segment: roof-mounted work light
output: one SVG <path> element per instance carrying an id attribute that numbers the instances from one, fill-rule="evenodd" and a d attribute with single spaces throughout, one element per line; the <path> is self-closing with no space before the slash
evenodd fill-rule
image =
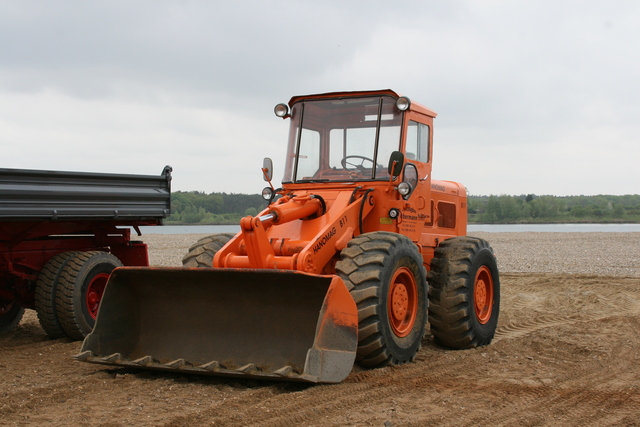
<path id="1" fill-rule="evenodd" d="M 404 111 L 408 110 L 411 104 L 410 99 L 406 97 L 402 97 L 398 98 L 396 102 L 396 106 L 400 111 Z"/>
<path id="2" fill-rule="evenodd" d="M 288 104 L 280 103 L 275 106 L 274 111 L 274 112 L 277 117 L 285 118 L 289 116 L 289 108 Z"/>

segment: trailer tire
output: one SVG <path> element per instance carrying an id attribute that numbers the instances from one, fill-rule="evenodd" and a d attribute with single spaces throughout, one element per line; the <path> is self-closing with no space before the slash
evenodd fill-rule
<path id="1" fill-rule="evenodd" d="M 65 337 L 66 335 L 59 319 L 56 308 L 56 296 L 59 284 L 60 276 L 66 265 L 69 260 L 79 252 L 71 251 L 57 254 L 48 261 L 43 267 L 39 274 L 35 287 L 35 309 L 41 326 L 50 338 L 55 339 Z"/>
<path id="2" fill-rule="evenodd" d="M 59 292 L 56 292 L 56 308 L 60 323 L 67 337 L 73 340 L 81 340 L 92 331 L 97 313 L 102 293 L 111 273 L 115 268 L 123 265 L 118 258 L 109 253 L 98 251 L 78 252 L 69 259 L 61 274 L 59 282 Z"/>
<path id="3" fill-rule="evenodd" d="M 407 236 L 382 231 L 363 234 L 351 240 L 340 255 L 341 259 L 336 264 L 336 272 L 345 283 L 358 307 L 358 345 L 356 359 L 357 363 L 365 367 L 375 367 L 401 364 L 413 361 L 420 348 L 427 320 L 427 293 L 426 270 L 423 264 L 423 259 L 416 246 Z"/>
<path id="4" fill-rule="evenodd" d="M 14 301 L 12 302 L 7 302 L 0 300 L 0 333 L 8 332 L 14 329 L 18 325 L 22 318 L 24 313 L 24 308 L 18 303 Z"/>
<path id="5" fill-rule="evenodd" d="M 437 344 L 456 349 L 465 349 L 488 345 L 494 337 L 498 320 L 500 301 L 500 282 L 496 259 L 490 246 L 484 239 L 462 236 L 445 240 L 436 248 L 429 275 L 429 298 L 430 304 L 429 319 L 431 331 Z"/>
<path id="6" fill-rule="evenodd" d="M 230 240 L 236 235 L 233 233 L 219 233 L 202 238 L 190 247 L 188 253 L 184 256 L 182 261 L 184 267 L 195 268 L 212 267 L 215 254 Z"/>

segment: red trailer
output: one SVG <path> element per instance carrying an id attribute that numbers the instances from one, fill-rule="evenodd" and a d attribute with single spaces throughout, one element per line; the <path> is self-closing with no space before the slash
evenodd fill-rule
<path id="1" fill-rule="evenodd" d="M 82 339 L 92 330 L 103 291 L 112 270 L 120 266 L 149 266 L 147 244 L 131 239 L 131 228 L 141 235 L 139 226 L 158 225 L 170 214 L 170 199 L 171 167 L 166 166 L 160 176 L 9 169 L 0 169 L 0 332 L 12 329 L 20 322 L 25 308 L 35 309 L 43 329 L 53 338 L 67 337 L 76 340 Z"/>

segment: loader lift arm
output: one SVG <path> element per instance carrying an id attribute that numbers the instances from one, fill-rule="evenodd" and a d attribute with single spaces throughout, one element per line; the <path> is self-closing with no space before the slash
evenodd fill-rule
<path id="1" fill-rule="evenodd" d="M 325 272 L 325 267 L 336 254 L 340 252 L 357 233 L 358 225 L 371 211 L 375 204 L 373 197 L 366 197 L 366 191 L 362 196 L 354 198 L 349 192 L 340 192 L 327 208 L 321 195 L 311 194 L 294 197 L 285 196 L 258 217 L 246 217 L 241 220 L 241 232 L 216 254 L 212 266 L 219 268 L 257 268 L 295 270 L 318 274 Z M 274 225 L 283 226 L 293 221 L 297 222 L 281 237 L 274 237 L 282 234 L 275 231 L 269 236 L 267 232 Z M 295 228 L 300 238 L 291 238 L 290 230 Z"/>

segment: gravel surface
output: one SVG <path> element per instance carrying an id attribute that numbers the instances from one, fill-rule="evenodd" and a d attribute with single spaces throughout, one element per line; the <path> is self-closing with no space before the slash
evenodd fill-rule
<path id="1" fill-rule="evenodd" d="M 583 274 L 603 276 L 623 276 L 640 277 L 640 233 L 595 233 L 525 232 L 499 233 L 475 232 L 469 234 L 488 240 L 492 246 L 497 257 L 500 271 L 507 272 L 573 274 Z M 188 252 L 189 246 L 208 234 L 175 234 L 171 235 L 149 234 L 142 236 L 142 240 L 148 243 L 149 247 L 151 265 L 164 266 L 181 266 L 182 257 Z"/>
<path id="2" fill-rule="evenodd" d="M 64 338 L 50 340 L 38 323 L 35 310 L 28 310 L 20 325 L 0 338 L 0 381 L 3 390 L 0 405 L 0 426 L 171 427 L 194 426 L 273 426 L 282 427 L 403 426 L 639 426 L 640 402 L 640 285 L 640 233 L 472 233 L 491 242 L 497 255 L 501 274 L 500 316 L 495 337 L 490 346 L 458 351 L 438 346 L 428 333 L 414 363 L 368 370 L 355 365 L 350 375 L 341 384 L 319 385 L 171 373 L 80 363 L 71 359 L 81 351 L 81 344 Z M 190 245 L 203 235 L 149 235 L 142 236 L 149 245 L 152 265 L 179 266 Z M 184 331 L 196 341 L 221 338 L 213 327 L 211 337 Z"/>
<path id="3" fill-rule="evenodd" d="M 488 240 L 491 244 L 497 257 L 500 270 L 504 272 L 525 272 L 568 274 L 585 274 L 603 276 L 627 276 L 640 277 L 640 233 L 564 233 L 552 232 L 496 233 L 478 232 L 471 235 Z"/>

